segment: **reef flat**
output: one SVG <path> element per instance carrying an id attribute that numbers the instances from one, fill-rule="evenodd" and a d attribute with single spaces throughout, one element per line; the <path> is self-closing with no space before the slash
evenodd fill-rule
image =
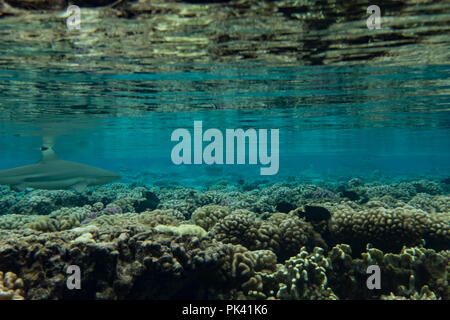
<path id="1" fill-rule="evenodd" d="M 356 178 L 341 184 L 322 183 L 318 185 L 291 181 L 283 183 L 264 184 L 238 181 L 234 184 L 221 182 L 201 190 L 184 187 L 116 184 L 88 188 L 85 192 L 34 190 L 16 192 L 5 186 L 0 187 L 0 297 L 4 299 L 296 299 L 449 299 L 450 197 L 445 182 L 426 180 L 395 182 L 363 182 Z M 69 290 L 66 286 L 66 268 L 76 264 L 81 270 L 82 290 Z M 366 285 L 367 267 L 376 264 L 382 269 L 381 290 L 369 290 Z"/>

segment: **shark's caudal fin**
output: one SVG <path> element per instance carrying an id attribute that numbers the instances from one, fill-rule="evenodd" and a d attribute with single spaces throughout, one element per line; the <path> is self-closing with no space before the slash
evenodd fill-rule
<path id="1" fill-rule="evenodd" d="M 40 162 L 47 162 L 53 160 L 57 160 L 59 159 L 55 153 L 53 149 L 54 143 L 54 136 L 42 136 L 42 140 L 43 144 L 41 148 L 40 149 L 42 153 L 42 158 L 41 156 Z"/>
<path id="2" fill-rule="evenodd" d="M 44 147 L 49 148 L 53 148 L 55 143 L 54 142 L 54 138 L 56 137 L 52 136 L 42 136 L 43 146 Z"/>
<path id="3" fill-rule="evenodd" d="M 55 153 L 52 148 L 43 146 L 42 148 L 41 146 L 42 156 L 39 162 L 46 162 L 54 160 L 59 160 L 58 156 Z"/>

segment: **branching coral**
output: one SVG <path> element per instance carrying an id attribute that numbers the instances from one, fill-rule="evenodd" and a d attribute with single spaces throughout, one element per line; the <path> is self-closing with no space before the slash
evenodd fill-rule
<path id="1" fill-rule="evenodd" d="M 259 279 L 258 287 L 254 290 L 247 292 L 248 298 L 265 299 L 286 299 L 290 300 L 317 299 L 336 299 L 338 298 L 328 285 L 327 278 L 327 273 L 329 269 L 329 262 L 325 255 L 322 248 L 317 247 L 310 253 L 303 246 L 298 254 L 285 261 L 284 265 L 278 264 L 270 270 L 264 270 L 255 272 L 254 278 Z"/>
<path id="2" fill-rule="evenodd" d="M 427 285 L 427 296 L 436 296 L 448 299 L 449 295 L 448 276 L 449 260 L 444 253 L 421 247 L 403 248 L 399 254 L 385 253 L 378 249 L 369 247 L 362 253 L 361 258 L 353 258 L 350 246 L 346 245 L 337 245 L 329 252 L 328 257 L 331 267 L 328 273 L 329 284 L 337 295 L 351 299 L 378 298 L 383 295 L 393 295 L 411 298 L 422 292 L 423 287 Z M 381 290 L 368 290 L 365 284 L 367 277 L 366 268 L 371 265 L 376 265 L 380 267 L 381 273 Z M 433 290 L 431 294 L 428 289 Z"/>
<path id="3" fill-rule="evenodd" d="M 417 245 L 421 243 L 421 239 L 425 239 L 432 245 L 438 247 L 450 244 L 450 224 L 447 213 L 439 214 L 430 214 L 421 210 L 406 205 L 402 207 L 390 208 L 380 207 L 359 208 L 355 209 L 346 203 L 342 203 L 334 208 L 334 212 L 330 222 L 330 229 L 334 236 L 340 241 L 347 242 L 353 245 L 365 245 L 365 243 L 371 243 L 376 247 L 393 250 L 398 250 L 404 245 Z"/>
<path id="4" fill-rule="evenodd" d="M 332 290 L 328 286 L 326 272 L 329 267 L 329 263 L 323 254 L 323 249 L 316 247 L 312 253 L 308 253 L 305 248 L 300 249 L 300 253 L 286 261 L 285 269 L 279 273 L 280 280 L 280 288 L 276 294 L 277 298 L 288 299 L 337 299 L 337 297 Z"/>

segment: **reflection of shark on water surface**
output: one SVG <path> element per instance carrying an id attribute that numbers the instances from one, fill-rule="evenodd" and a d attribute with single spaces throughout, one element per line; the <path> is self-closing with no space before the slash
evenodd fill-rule
<path id="1" fill-rule="evenodd" d="M 22 190 L 28 187 L 43 189 L 65 189 L 72 188 L 77 191 L 82 191 L 88 186 L 106 184 L 121 178 L 120 175 L 110 171 L 79 163 L 62 160 L 60 160 L 54 152 L 51 147 L 42 147 L 42 157 L 40 161 L 35 164 L 4 170 L 0 170 L 0 185 L 9 185 L 14 189 Z"/>

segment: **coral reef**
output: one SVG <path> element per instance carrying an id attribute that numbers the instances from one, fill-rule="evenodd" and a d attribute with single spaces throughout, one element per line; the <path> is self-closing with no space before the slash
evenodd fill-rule
<path id="1" fill-rule="evenodd" d="M 221 180 L 206 191 L 167 185 L 153 187 L 121 184 L 91 188 L 82 193 L 29 190 L 21 193 L 0 186 L 0 203 L 4 210 L 0 216 L 0 270 L 5 270 L 0 285 L 0 297 L 9 299 L 278 299 L 450 299 L 448 279 L 450 254 L 449 195 L 435 193 L 441 191 L 435 184 L 422 180 L 384 185 L 353 179 L 343 185 L 296 183 L 244 182 L 231 187 Z M 65 285 L 65 267 L 78 264 L 82 270 L 82 292 L 69 291 Z M 370 290 L 366 288 L 367 268 L 371 265 L 378 265 L 382 269 L 381 290 Z M 357 200 L 351 200 L 339 190 L 352 190 L 361 197 Z M 38 203 L 50 205 L 45 211 Z M 41 199 L 27 205 L 29 199 Z M 289 212 L 276 212 L 279 207 Z M 374 196 L 366 201 L 360 199 Z"/>
<path id="2" fill-rule="evenodd" d="M 229 214 L 215 224 L 211 231 L 212 235 L 218 240 L 225 243 L 240 244 L 249 249 L 263 249 L 258 247 L 258 230 L 261 224 L 261 221 L 250 215 L 242 214 Z"/>
<path id="3" fill-rule="evenodd" d="M 276 295 L 277 298 L 288 299 L 337 299 L 337 297 L 329 287 L 327 281 L 326 270 L 329 266 L 328 260 L 323 255 L 323 249 L 316 247 L 312 253 L 308 253 L 304 248 L 295 256 L 285 262 L 284 270 L 278 272 L 274 277 L 279 277 L 279 289 Z"/>
<path id="4" fill-rule="evenodd" d="M 426 249 L 422 247 L 403 248 L 399 253 L 384 253 L 378 249 L 369 247 L 362 253 L 361 258 L 353 258 L 350 245 L 337 245 L 328 254 L 332 271 L 329 276 L 329 284 L 338 296 L 352 299 L 375 298 L 380 298 L 380 295 L 391 295 L 409 298 L 427 292 L 427 297 L 436 296 L 449 300 L 448 272 L 450 268 L 447 252 L 437 252 L 432 249 Z M 366 269 L 370 265 L 378 265 L 382 271 L 381 284 L 381 290 L 369 290 L 360 284 L 367 279 Z"/>
<path id="5" fill-rule="evenodd" d="M 178 226 L 164 225 L 157 225 L 155 228 L 156 231 L 163 232 L 169 232 L 175 234 L 179 236 L 188 235 L 194 235 L 200 238 L 206 237 L 207 235 L 207 231 L 205 230 L 200 226 L 188 224 L 182 224 Z"/>
<path id="6" fill-rule="evenodd" d="M 366 207 L 358 207 L 348 202 L 344 202 L 337 205 L 332 209 L 333 213 L 330 223 L 330 229 L 333 235 L 340 241 L 351 243 L 356 246 L 358 243 L 363 246 L 367 243 L 371 243 L 380 248 L 386 248 L 394 251 L 400 248 L 404 245 L 417 245 L 421 243 L 422 239 L 426 239 L 431 244 L 436 247 L 447 246 L 450 242 L 450 221 L 448 218 L 448 213 L 436 214 L 431 214 L 424 211 L 407 205 L 394 208 L 387 208 L 377 203 L 372 202 Z"/>
<path id="7" fill-rule="evenodd" d="M 23 289 L 24 287 L 23 280 L 17 277 L 17 275 L 11 272 L 7 272 L 5 273 L 0 271 L 0 300 L 24 300 L 23 294 L 24 296 Z"/>
<path id="8" fill-rule="evenodd" d="M 226 207 L 217 205 L 206 205 L 199 208 L 194 211 L 191 218 L 194 223 L 202 227 L 207 231 L 211 229 L 216 223 L 224 218 L 229 214 L 230 214 L 230 210 Z"/>
<path id="9" fill-rule="evenodd" d="M 216 223 L 211 230 L 211 234 L 217 239 L 225 243 L 240 244 L 251 250 L 257 250 L 268 249 L 273 251 L 281 261 L 295 254 L 302 246 L 307 245 L 311 247 L 317 244 L 325 244 L 318 234 L 314 232 L 312 226 L 307 222 L 300 218 L 282 213 L 273 214 L 268 220 L 262 220 L 258 218 L 252 213 L 243 213 L 239 211 L 235 211 Z"/>
<path id="10" fill-rule="evenodd" d="M 226 246 L 213 240 L 201 239 L 191 235 L 178 236 L 166 233 L 160 233 L 155 230 L 140 231 L 132 227 L 125 227 L 120 230 L 98 229 L 91 232 L 91 236 L 85 238 L 86 242 L 79 238 L 82 231 L 76 232 L 68 231 L 47 235 L 31 234 L 25 237 L 18 233 L 10 231 L 0 233 L 2 244 L 0 248 L 0 268 L 15 271 L 21 275 L 28 290 L 25 299 L 60 299 L 76 297 L 90 299 L 162 299 L 182 297 L 191 297 L 203 298 L 207 297 L 207 287 L 217 283 L 213 271 L 221 267 L 221 259 L 227 254 Z M 86 289 L 76 292 L 66 289 L 63 270 L 70 265 L 80 265 L 82 272 L 82 286 Z"/>

